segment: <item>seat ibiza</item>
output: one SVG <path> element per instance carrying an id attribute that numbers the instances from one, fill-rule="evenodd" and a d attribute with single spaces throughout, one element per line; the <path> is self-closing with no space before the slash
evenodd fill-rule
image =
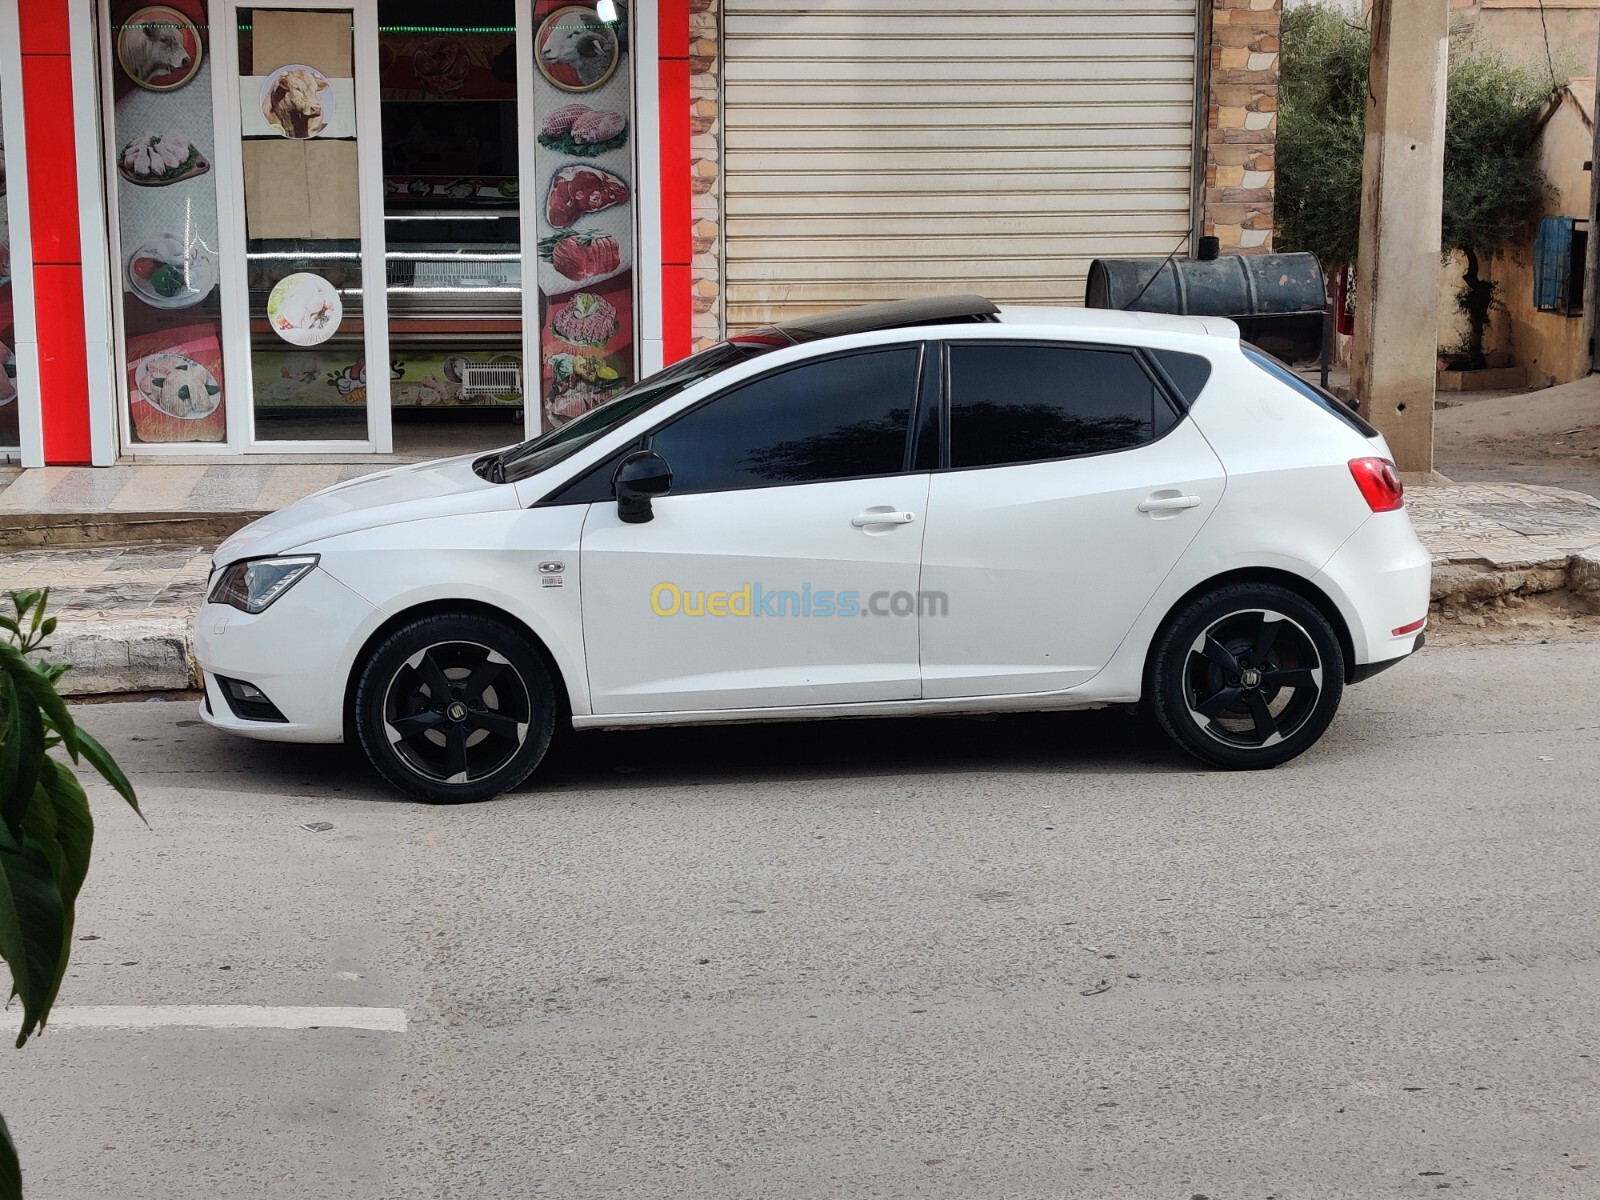
<path id="1" fill-rule="evenodd" d="M 1431 561 L 1412 531 L 1387 445 L 1358 415 L 1247 344 L 1227 320 L 1050 308 L 1000 308 L 975 296 L 872 305 L 740 335 L 672 366 L 542 437 L 493 453 L 396 468 L 327 489 L 243 529 L 219 548 L 195 635 L 208 723 L 253 738 L 314 742 L 359 741 L 376 769 L 397 788 L 435 803 L 486 799 L 524 782 L 561 726 L 587 729 L 814 718 L 1031 711 L 1143 705 L 1182 749 L 1219 768 L 1270 768 L 1306 751 L 1332 722 L 1343 691 L 1422 646 Z"/>

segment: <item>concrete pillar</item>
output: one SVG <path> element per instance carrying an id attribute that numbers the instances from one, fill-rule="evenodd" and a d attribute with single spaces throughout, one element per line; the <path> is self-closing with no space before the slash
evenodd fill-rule
<path id="1" fill-rule="evenodd" d="M 1384 434 L 1403 474 L 1427 473 L 1432 471 L 1433 406 L 1436 382 L 1438 277 L 1441 227 L 1449 0 L 1376 0 L 1373 5 L 1370 82 L 1366 116 L 1352 382 L 1365 414 Z"/>

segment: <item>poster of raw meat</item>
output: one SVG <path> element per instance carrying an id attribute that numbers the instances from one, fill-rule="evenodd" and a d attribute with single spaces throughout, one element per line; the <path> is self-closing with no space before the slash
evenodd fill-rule
<path id="1" fill-rule="evenodd" d="M 121 254 L 118 269 L 126 337 L 131 430 L 134 442 L 220 442 L 226 437 L 220 342 L 216 178 L 211 166 L 214 144 L 207 0 L 170 0 L 161 4 L 116 0 L 111 4 L 115 146 L 114 190 Z M 171 379 L 170 390 L 151 381 L 156 378 Z M 138 364 L 160 363 L 155 374 Z"/>
<path id="2" fill-rule="evenodd" d="M 594 5 L 540 0 L 535 5 L 535 108 L 538 127 L 534 169 L 524 177 L 526 202 L 538 205 L 538 277 L 541 338 L 541 391 L 544 428 L 554 427 L 613 398 L 635 380 L 633 261 L 634 221 L 631 70 L 629 64 L 629 4 L 618 0 L 616 22 L 601 21 Z"/>

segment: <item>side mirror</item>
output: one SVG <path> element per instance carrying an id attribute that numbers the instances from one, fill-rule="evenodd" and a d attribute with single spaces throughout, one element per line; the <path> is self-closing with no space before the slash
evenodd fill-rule
<path id="1" fill-rule="evenodd" d="M 652 497 L 669 493 L 672 483 L 672 471 L 664 459 L 654 451 L 642 450 L 629 455 L 620 462 L 612 478 L 613 491 L 617 501 L 618 518 L 625 523 L 645 523 L 653 519 Z"/>

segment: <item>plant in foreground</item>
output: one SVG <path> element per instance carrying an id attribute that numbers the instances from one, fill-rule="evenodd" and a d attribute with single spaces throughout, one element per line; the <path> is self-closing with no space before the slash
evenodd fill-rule
<path id="1" fill-rule="evenodd" d="M 70 764 L 88 764 L 138 812 L 135 790 L 104 748 L 74 722 L 55 687 L 68 665 L 43 660 L 56 620 L 45 615 L 48 590 L 9 593 L 10 613 L 0 606 L 0 952 L 12 974 L 12 999 L 20 999 L 22 1022 L 16 1043 L 19 1049 L 36 1030 L 43 1028 L 64 976 L 71 950 L 76 899 L 89 867 L 94 827 L 85 791 Z M 4 1121 L 0 1117 L 0 1200 L 21 1196 L 20 1167 Z"/>

